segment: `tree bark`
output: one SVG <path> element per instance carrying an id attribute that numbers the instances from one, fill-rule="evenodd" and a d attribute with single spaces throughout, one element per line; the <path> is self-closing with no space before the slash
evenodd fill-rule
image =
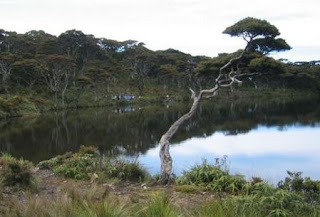
<path id="1" fill-rule="evenodd" d="M 161 163 L 161 180 L 162 184 L 168 184 L 170 181 L 171 174 L 172 168 L 172 159 L 169 150 L 170 145 L 170 141 L 172 137 L 183 123 L 184 123 L 192 117 L 196 111 L 199 105 L 200 100 L 201 98 L 195 96 L 195 94 L 192 90 L 192 94 L 193 100 L 194 98 L 193 104 L 189 112 L 182 116 L 176 121 L 172 124 L 168 131 L 164 134 L 163 135 L 160 140 L 160 152 L 159 152 Z"/>
<path id="2" fill-rule="evenodd" d="M 246 47 L 240 55 L 234 58 L 230 59 L 228 63 L 221 67 L 219 71 L 219 74 L 215 81 L 216 82 L 213 88 L 201 90 L 197 97 L 193 90 L 189 88 L 192 94 L 191 97 L 193 99 L 193 103 L 188 113 L 185 114 L 173 123 L 166 133 L 161 136 L 160 143 L 160 149 L 159 153 L 161 165 L 161 175 L 160 179 L 161 183 L 165 185 L 170 183 L 172 174 L 172 160 L 169 149 L 170 147 L 170 141 L 173 136 L 177 131 L 181 125 L 191 118 L 195 113 L 199 106 L 199 104 L 202 98 L 210 98 L 215 96 L 220 88 L 230 88 L 235 83 L 240 84 L 243 82 L 238 79 L 239 78 L 246 75 L 253 75 L 251 74 L 241 74 L 238 63 L 237 66 L 237 71 L 234 70 L 234 63 L 240 61 L 247 50 L 250 43 L 248 43 Z M 229 73 L 223 72 L 227 69 L 231 69 Z"/>

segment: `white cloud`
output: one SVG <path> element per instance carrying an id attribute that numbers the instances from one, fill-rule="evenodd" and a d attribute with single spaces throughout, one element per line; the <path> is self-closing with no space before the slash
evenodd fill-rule
<path id="1" fill-rule="evenodd" d="M 215 56 L 217 53 L 234 51 L 244 46 L 242 39 L 231 38 L 221 33 L 225 28 L 243 18 L 249 16 L 266 19 L 279 28 L 282 35 L 292 47 L 309 47 L 316 46 L 320 47 L 320 31 L 316 27 L 320 19 L 318 11 L 320 4 L 315 0 L 294 0 L 290 1 L 284 0 L 271 1 L 251 0 L 238 1 L 226 0 L 218 2 L 209 0 L 137 0 L 133 1 L 127 0 L 57 0 L 53 1 L 33 0 L 0 0 L 0 16 L 7 18 L 0 20 L 0 27 L 12 31 L 24 32 L 34 29 L 41 29 L 56 35 L 69 29 L 75 28 L 99 37 L 105 37 L 120 40 L 134 39 L 145 42 L 150 49 L 166 49 L 170 47 L 195 55 Z M 317 54 L 313 54 L 309 59 L 317 59 Z M 295 58 L 304 57 L 297 52 Z"/>
<path id="2" fill-rule="evenodd" d="M 310 176 L 315 179 L 319 179 L 320 160 L 319 157 L 320 148 L 318 138 L 320 134 L 320 129 L 308 127 L 300 128 L 291 127 L 284 131 L 280 131 L 275 127 L 266 129 L 261 127 L 246 134 L 239 134 L 235 136 L 226 136 L 222 133 L 216 133 L 205 138 L 193 138 L 171 146 L 170 151 L 172 157 L 174 161 L 174 172 L 179 174 L 184 170 L 186 170 L 195 165 L 201 163 L 201 159 L 205 158 L 214 163 L 214 158 L 221 157 L 226 154 L 233 173 L 237 172 L 248 176 L 246 177 L 258 176 L 275 183 L 284 178 L 287 170 L 296 171 L 303 171 L 305 176 Z M 147 165 L 151 172 L 155 173 L 159 172 L 160 164 L 158 155 L 159 153 L 159 147 L 150 149 L 145 155 L 139 158 L 144 165 Z"/>
<path id="3" fill-rule="evenodd" d="M 204 154 L 210 154 L 220 156 L 226 155 L 231 156 L 238 156 L 242 155 L 247 156 L 259 156 L 272 155 L 274 154 L 284 156 L 298 156 L 313 159 L 313 157 L 317 157 L 320 150 L 318 138 L 320 134 L 320 128 L 295 128 L 284 131 L 279 131 L 275 128 L 271 128 L 266 130 L 253 130 L 247 134 L 239 134 L 235 136 L 226 136 L 222 133 L 217 133 L 205 138 L 192 138 L 175 145 L 172 145 L 170 152 L 174 155 L 179 156 L 200 156 Z M 148 150 L 148 155 L 156 156 L 158 154 L 159 148 Z"/>

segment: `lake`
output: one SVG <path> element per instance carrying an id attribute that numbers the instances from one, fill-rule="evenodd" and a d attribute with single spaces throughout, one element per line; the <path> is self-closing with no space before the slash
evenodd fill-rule
<path id="1" fill-rule="evenodd" d="M 253 176 L 259 176 L 270 182 L 275 183 L 286 176 L 286 171 L 302 171 L 304 176 L 309 176 L 314 179 L 320 179 L 320 140 L 320 103 L 316 100 L 308 100 L 296 102 L 262 102 L 258 100 L 250 102 L 241 100 L 220 103 L 204 102 L 194 118 L 184 125 L 178 132 L 172 141 L 171 152 L 174 162 L 174 174 L 179 174 L 205 159 L 214 163 L 216 158 L 227 156 L 227 164 L 231 172 L 244 174 L 249 178 Z M 0 122 L 0 152 L 7 152 L 16 157 L 22 157 L 35 163 L 69 151 L 77 151 L 81 145 L 97 145 L 102 153 L 107 156 L 126 158 L 139 161 L 153 174 L 158 173 L 160 169 L 158 153 L 159 151 L 158 142 L 161 136 L 177 118 L 184 114 L 190 106 L 183 104 L 170 106 L 162 105 L 158 106 L 138 107 L 130 106 L 115 108 L 100 108 L 62 111 L 57 113 L 51 112 L 32 118 L 17 118 Z"/>

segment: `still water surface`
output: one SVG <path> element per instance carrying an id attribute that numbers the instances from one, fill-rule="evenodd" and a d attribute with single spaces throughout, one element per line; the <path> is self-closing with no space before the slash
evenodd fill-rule
<path id="1" fill-rule="evenodd" d="M 289 103 L 284 102 L 278 103 L 240 102 L 213 104 L 208 102 L 203 104 L 194 118 L 180 129 L 172 143 L 171 152 L 174 162 L 174 173 L 179 174 L 204 159 L 214 162 L 216 158 L 220 158 L 227 154 L 228 165 L 232 173 L 241 173 L 248 177 L 259 176 L 274 183 L 285 177 L 287 170 L 294 171 L 303 171 L 303 176 L 309 176 L 315 179 L 320 179 L 320 104 L 316 101 L 293 102 Z M 21 157 L 36 162 L 70 151 L 77 151 L 81 145 L 96 144 L 104 155 L 115 157 L 119 156 L 131 159 L 138 159 L 152 174 L 159 173 L 158 140 L 171 124 L 188 109 L 187 105 L 167 106 L 156 106 L 144 108 L 127 107 L 123 108 L 105 108 L 63 111 L 56 114 L 50 113 L 34 118 L 22 118 L 0 122 L 0 152 L 8 152 L 17 157 Z"/>

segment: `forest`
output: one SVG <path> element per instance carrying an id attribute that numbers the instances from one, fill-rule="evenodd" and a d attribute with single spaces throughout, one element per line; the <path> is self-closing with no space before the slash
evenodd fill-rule
<path id="1" fill-rule="evenodd" d="M 198 90 L 211 86 L 219 72 L 219 68 L 233 58 L 243 51 L 239 50 L 232 53 L 221 53 L 217 56 L 212 58 L 204 56 L 193 56 L 171 48 L 166 50 L 154 51 L 148 49 L 144 43 L 133 40 L 119 41 L 103 38 L 97 38 L 93 35 L 84 33 L 79 30 L 69 30 L 56 37 L 43 31 L 32 30 L 23 34 L 0 29 L 0 117 L 22 116 L 27 113 L 38 113 L 42 111 L 55 109 L 87 107 L 108 105 L 115 103 L 115 99 L 121 100 L 124 95 L 131 95 L 135 102 L 162 102 L 173 99 L 180 101 L 189 99 L 188 87 Z M 283 40 L 281 46 L 260 44 L 244 58 L 242 70 L 251 74 L 256 72 L 260 75 L 247 77 L 242 88 L 253 91 L 258 88 L 262 93 L 267 90 L 278 90 L 315 93 L 320 89 L 320 60 L 305 62 L 291 62 L 285 59 L 276 60 L 268 55 L 268 53 L 288 50 L 292 48 Z"/>
<path id="2" fill-rule="evenodd" d="M 272 167 L 282 167 L 275 159 L 280 159 L 287 167 L 296 163 L 306 165 L 305 171 L 315 170 L 314 154 L 318 150 L 305 139 L 316 134 L 319 120 L 320 60 L 291 62 L 286 59 L 277 60 L 271 57 L 271 53 L 290 50 L 291 46 L 281 37 L 278 29 L 266 21 L 248 17 L 226 28 L 222 33 L 244 39 L 247 43 L 245 47 L 232 53 L 220 53 L 217 57 L 193 56 L 171 48 L 163 51 L 151 51 L 144 43 L 135 40 L 119 41 L 96 37 L 78 30 L 69 30 L 56 37 L 43 31 L 32 30 L 23 34 L 0 29 L 0 119 L 5 119 L 0 126 L 0 151 L 5 150 L 0 156 L 0 216 L 131 216 L 140 217 L 159 216 L 163 217 L 194 216 L 240 217 L 272 216 L 315 217 L 320 214 L 320 181 L 304 175 L 300 171 L 287 170 L 287 176 L 272 182 L 265 176 Z M 231 170 L 226 155 L 219 157 L 210 149 L 203 149 L 206 154 L 211 154 L 215 162 L 205 159 L 179 174 L 173 168 L 173 160 L 168 147 L 182 147 L 175 142 L 207 137 L 216 133 L 221 136 L 234 137 L 251 131 L 258 133 L 268 132 L 267 137 L 259 133 L 254 145 L 265 152 L 261 159 L 259 153 L 249 154 L 259 161 L 268 162 L 266 171 L 250 175 Z M 302 153 L 291 140 L 285 144 L 274 133 L 287 129 L 304 140 L 298 144 L 307 153 Z M 151 150 L 159 146 L 160 173 L 149 173 L 154 154 L 143 165 L 140 161 Z M 268 142 L 266 148 L 276 144 L 276 149 L 263 149 L 263 137 Z M 212 140 L 208 146 L 218 149 L 218 140 Z M 194 140 L 190 144 L 201 150 L 201 145 Z M 241 151 L 232 155 L 241 160 Z M 189 162 L 197 156 L 185 155 Z M 304 132 L 309 131 L 314 134 L 298 134 L 300 130 Z M 223 142 L 224 148 L 234 142 Z M 52 111 L 40 116 L 33 116 L 46 111 Z M 272 158 L 273 154 L 277 154 L 282 158 Z M 173 159 L 179 164 L 179 155 Z M 20 116 L 32 116 L 25 118 L 11 118 Z M 89 107 L 93 109 L 70 110 Z M 189 105 L 176 103 L 186 101 Z M 244 140 L 243 145 L 248 145 L 248 140 Z M 185 146 L 182 155 L 188 152 Z M 210 102 L 204 100 L 215 98 Z"/>

